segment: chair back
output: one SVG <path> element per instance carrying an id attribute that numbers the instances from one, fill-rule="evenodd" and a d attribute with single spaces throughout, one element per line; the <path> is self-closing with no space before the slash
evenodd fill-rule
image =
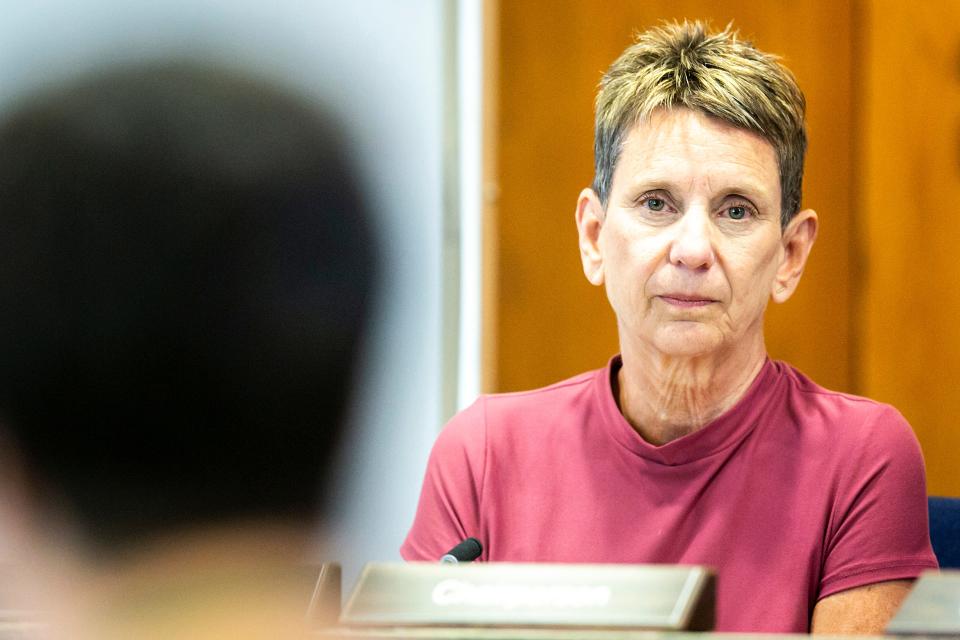
<path id="1" fill-rule="evenodd" d="M 941 568 L 960 568 L 960 498 L 936 497 L 931 496 L 928 500 L 930 532 L 931 542 Z"/>

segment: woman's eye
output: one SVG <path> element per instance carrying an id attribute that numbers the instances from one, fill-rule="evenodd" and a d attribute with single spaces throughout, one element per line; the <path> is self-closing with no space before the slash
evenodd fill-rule
<path id="1" fill-rule="evenodd" d="M 662 211 L 666 205 L 665 200 L 658 198 L 648 198 L 645 203 L 648 208 L 653 211 Z"/>

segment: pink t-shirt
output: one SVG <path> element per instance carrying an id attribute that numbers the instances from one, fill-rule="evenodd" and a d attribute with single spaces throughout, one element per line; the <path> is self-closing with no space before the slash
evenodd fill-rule
<path id="1" fill-rule="evenodd" d="M 929 543 L 924 468 L 920 449 L 909 425 L 894 408 L 862 398 L 825 390 L 782 362 L 767 361 L 741 402 L 703 429 L 659 447 L 644 442 L 618 411 L 610 380 L 620 366 L 619 356 L 606 367 L 535 391 L 485 396 L 453 418 L 440 435 L 431 454 L 414 524 L 400 552 L 406 560 L 435 560 L 465 537 L 474 536 L 484 544 L 483 561 L 704 564 L 718 570 L 718 631 L 807 632 L 815 602 L 838 591 L 886 580 L 913 578 L 937 564 Z"/>

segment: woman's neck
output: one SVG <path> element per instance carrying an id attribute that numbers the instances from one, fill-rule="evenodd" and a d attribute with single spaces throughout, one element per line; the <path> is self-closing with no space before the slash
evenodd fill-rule
<path id="1" fill-rule="evenodd" d="M 736 404 L 744 395 L 760 371 L 766 358 L 762 338 L 750 348 L 695 357 L 671 357 L 656 352 L 646 344 L 632 349 L 621 344 L 623 364 L 617 375 L 615 392 L 621 413 L 645 441 L 656 446 L 662 445 L 701 429 Z"/>

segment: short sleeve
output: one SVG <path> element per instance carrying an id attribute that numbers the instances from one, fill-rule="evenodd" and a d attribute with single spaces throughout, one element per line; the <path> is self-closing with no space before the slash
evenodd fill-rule
<path id="1" fill-rule="evenodd" d="M 827 533 L 819 599 L 844 590 L 884 581 L 916 578 L 924 570 L 936 568 L 937 562 L 930 544 L 924 463 L 919 445 L 908 422 L 892 407 L 882 404 L 870 419 L 850 430 L 858 436 L 851 446 L 852 452 L 843 463 L 842 485 L 839 489 Z"/>
<path id="2" fill-rule="evenodd" d="M 451 548 L 467 537 L 479 537 L 481 493 L 486 452 L 484 399 L 480 398 L 470 406 L 452 418 L 441 432 L 431 451 L 414 521 L 405 541 L 400 549 L 401 556 L 407 561 L 436 561 Z"/>

